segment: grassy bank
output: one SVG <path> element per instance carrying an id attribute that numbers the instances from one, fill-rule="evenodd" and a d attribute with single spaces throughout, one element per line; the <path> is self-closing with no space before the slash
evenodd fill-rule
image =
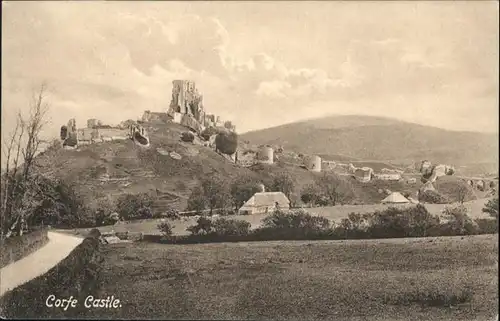
<path id="1" fill-rule="evenodd" d="M 48 242 L 47 230 L 37 230 L 21 236 L 14 236 L 9 238 L 5 240 L 1 240 L 0 250 L 0 268 L 10 264 L 21 259 L 26 256 L 32 253 L 43 246 Z"/>
<path id="2" fill-rule="evenodd" d="M 170 246 L 146 243 L 130 245 L 118 244 L 107 246 L 104 250 L 104 263 L 102 292 L 120 298 L 122 309 L 86 311 L 85 317 L 115 318 L 212 319 L 235 319 L 398 320 L 487 320 L 495 315 L 498 308 L 498 236 L 480 236 L 379 240 L 271 242 L 188 245 Z"/>
<path id="3" fill-rule="evenodd" d="M 101 262 L 100 244 L 98 240 L 94 238 L 87 238 L 79 245 L 63 260 L 45 274 L 38 277 L 6 293 L 0 300 L 1 316 L 9 318 L 33 318 L 78 317 L 82 312 L 82 304 L 75 308 L 66 310 L 55 308 L 50 308 L 46 306 L 46 301 L 49 295 L 53 295 L 57 298 L 64 299 L 68 298 L 72 296 L 81 302 L 83 302 L 86 296 L 97 293 L 100 284 L 99 275 L 101 267 Z"/>

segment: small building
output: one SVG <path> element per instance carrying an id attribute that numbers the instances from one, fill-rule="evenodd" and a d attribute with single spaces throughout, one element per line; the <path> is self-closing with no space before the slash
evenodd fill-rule
<path id="1" fill-rule="evenodd" d="M 290 208 L 290 202 L 284 193 L 280 192 L 260 192 L 255 194 L 238 210 L 238 214 L 244 215 L 247 214 L 259 214 L 272 213 L 276 208 L 287 210 Z"/>
<path id="2" fill-rule="evenodd" d="M 401 193 L 397 192 L 394 192 L 392 193 L 384 199 L 383 199 L 381 203 L 384 204 L 407 204 L 411 203 L 408 199 L 404 197 Z"/>

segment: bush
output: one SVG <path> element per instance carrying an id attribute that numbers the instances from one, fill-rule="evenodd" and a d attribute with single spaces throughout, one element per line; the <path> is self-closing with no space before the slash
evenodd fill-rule
<path id="1" fill-rule="evenodd" d="M 218 129 L 214 127 L 207 127 L 201 134 L 201 136 L 205 141 L 209 141 L 210 137 L 219 133 Z"/>
<path id="2" fill-rule="evenodd" d="M 433 190 L 427 190 L 427 191 L 419 193 L 419 202 L 433 204 L 445 204 L 449 203 L 449 200 L 438 192 Z"/>
<path id="3" fill-rule="evenodd" d="M 239 236 L 248 235 L 250 232 L 251 224 L 247 221 L 231 219 L 220 218 L 211 223 L 213 232 L 216 236 Z"/>
<path id="4" fill-rule="evenodd" d="M 496 219 L 498 219 L 499 203 L 498 204 L 499 200 L 498 197 L 488 201 L 485 205 L 485 206 L 482 210 L 482 212 L 487 213 L 492 217 Z"/>
<path id="5" fill-rule="evenodd" d="M 176 226 L 172 226 L 169 222 L 163 221 L 165 222 L 162 222 L 157 226 L 160 231 L 164 237 L 168 237 L 172 236 L 173 232 L 173 228 Z"/>
<path id="6" fill-rule="evenodd" d="M 186 230 L 192 234 L 195 235 L 204 235 L 208 234 L 212 232 L 212 221 L 206 217 L 204 216 L 200 216 L 202 217 L 199 217 L 196 223 L 196 225 L 189 226 Z"/>
<path id="7" fill-rule="evenodd" d="M 216 150 L 223 154 L 230 155 L 234 154 L 236 152 L 238 141 L 238 136 L 236 133 L 232 132 L 222 132 L 218 133 L 215 140 Z"/>
<path id="8" fill-rule="evenodd" d="M 498 220 L 494 219 L 476 219 L 474 221 L 477 226 L 478 232 L 480 234 L 497 234 L 499 230 L 499 225 Z"/>
<path id="9" fill-rule="evenodd" d="M 181 219 L 180 212 L 177 210 L 172 208 L 168 208 L 165 212 L 162 213 L 162 217 L 173 220 L 177 220 Z"/>
<path id="10" fill-rule="evenodd" d="M 437 216 L 431 215 L 423 205 L 420 204 L 416 206 L 408 208 L 402 208 L 392 207 L 382 211 L 377 211 L 370 217 L 368 233 L 370 237 L 379 238 L 423 237 L 428 236 L 435 233 L 435 228 L 439 226 L 440 222 L 440 218 Z"/>
<path id="11" fill-rule="evenodd" d="M 306 211 L 302 210 L 285 212 L 278 210 L 272 214 L 266 217 L 262 221 L 262 228 L 287 229 L 295 229 L 304 228 L 314 230 L 322 230 L 330 227 L 330 222 L 327 218 L 319 216 L 313 216 Z"/>
<path id="12" fill-rule="evenodd" d="M 118 199 L 116 209 L 117 207 L 117 211 L 124 220 L 129 220 L 151 218 L 153 217 L 153 213 L 151 208 L 153 204 L 153 197 L 145 192 L 141 194 L 127 194 L 123 195 Z"/>
<path id="13" fill-rule="evenodd" d="M 181 135 L 181 140 L 184 142 L 193 142 L 195 138 L 194 134 L 191 132 L 183 132 Z"/>
<path id="14" fill-rule="evenodd" d="M 443 211 L 444 216 L 449 220 L 445 223 L 443 227 L 443 232 L 447 235 L 466 235 L 477 234 L 478 230 L 477 223 L 472 220 L 468 215 L 468 210 L 465 206 L 461 205 L 457 205 L 453 206 L 447 206 Z"/>

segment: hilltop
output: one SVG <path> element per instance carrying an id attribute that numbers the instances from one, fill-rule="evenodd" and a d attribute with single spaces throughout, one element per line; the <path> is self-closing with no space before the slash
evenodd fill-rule
<path id="1" fill-rule="evenodd" d="M 498 136 L 494 134 L 452 131 L 382 117 L 360 116 L 330 116 L 317 119 L 312 119 L 245 133 L 241 135 L 241 139 L 257 144 L 267 144 L 283 146 L 285 150 L 293 150 L 297 152 L 309 154 L 320 154 L 324 157 L 340 161 L 380 161 L 400 165 L 408 165 L 428 158 L 434 163 L 443 163 L 455 165 L 461 174 L 465 175 L 480 172 L 496 172 L 498 161 Z"/>

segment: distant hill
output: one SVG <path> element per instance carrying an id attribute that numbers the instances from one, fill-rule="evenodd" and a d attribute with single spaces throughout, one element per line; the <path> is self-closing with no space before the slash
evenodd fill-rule
<path id="1" fill-rule="evenodd" d="M 382 117 L 360 116 L 331 116 L 318 119 L 313 119 L 245 133 L 241 135 L 242 139 L 250 141 L 255 144 L 262 144 L 281 145 L 287 150 L 293 150 L 299 153 L 329 155 L 342 155 L 343 160 L 382 161 L 398 165 L 409 164 L 428 158 L 432 163 L 445 163 L 460 166 L 463 170 L 481 163 L 480 170 L 491 170 L 496 171 L 498 162 L 498 135 L 485 133 L 452 131 Z"/>

